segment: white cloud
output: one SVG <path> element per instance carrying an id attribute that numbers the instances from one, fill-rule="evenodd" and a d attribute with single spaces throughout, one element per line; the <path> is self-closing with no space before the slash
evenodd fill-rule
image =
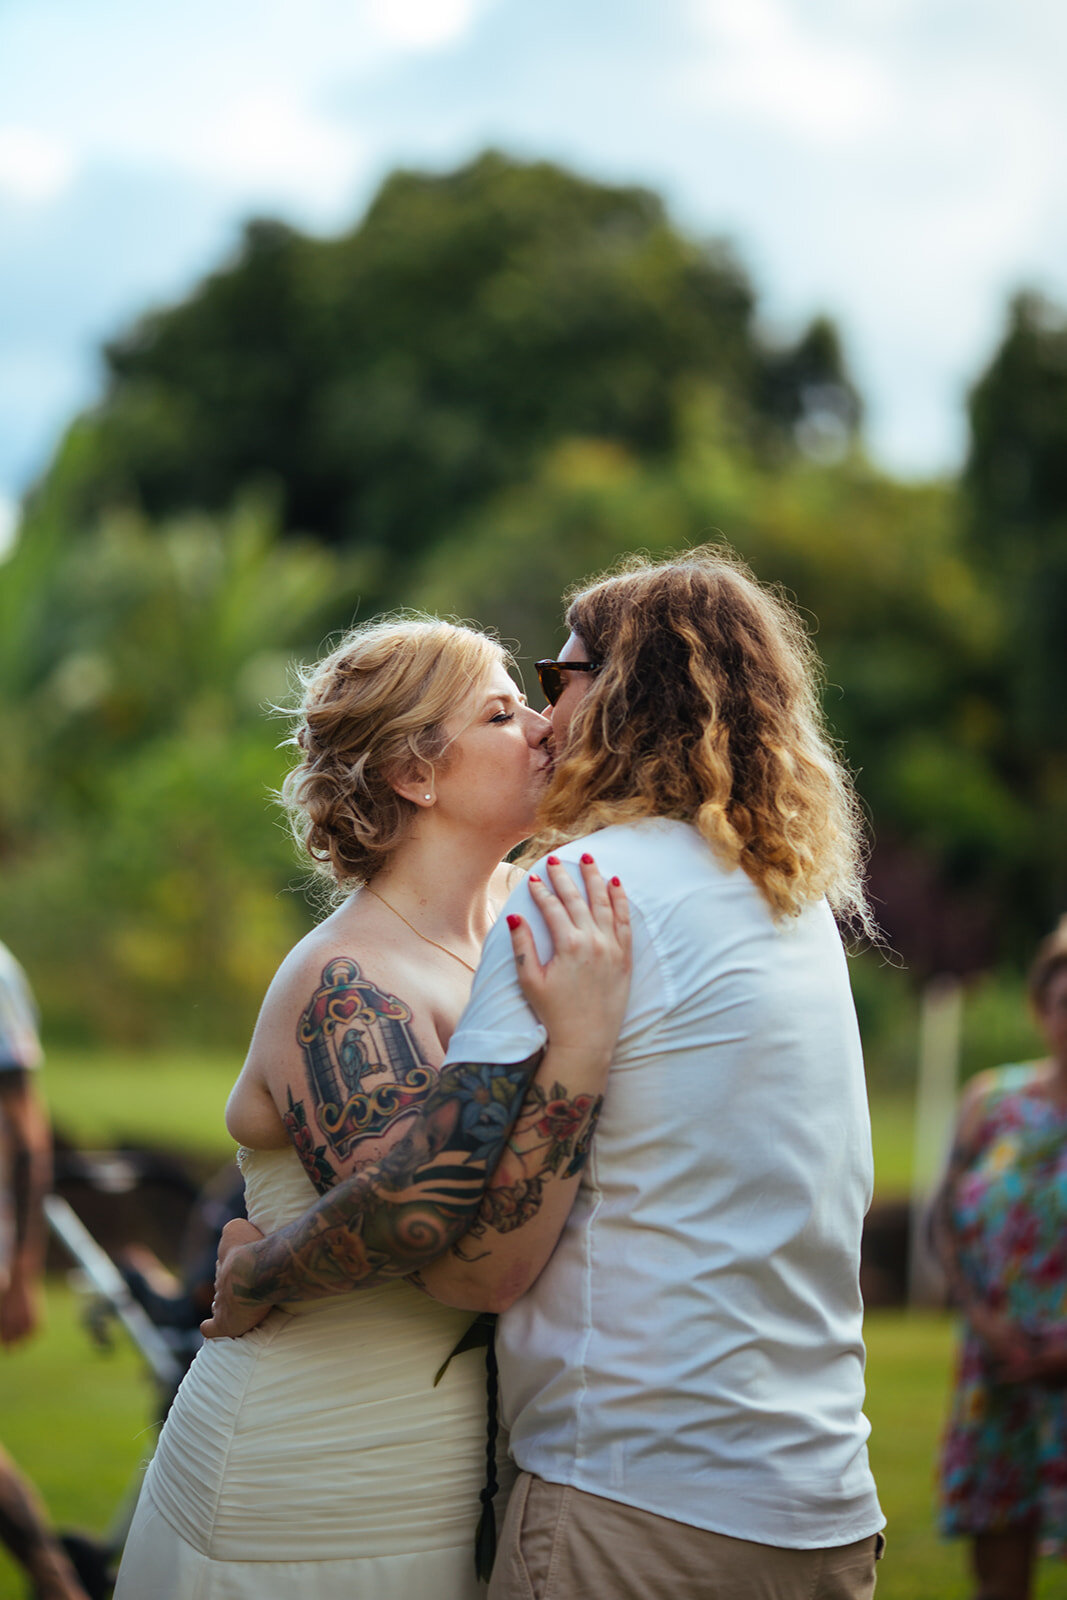
<path id="1" fill-rule="evenodd" d="M 58 140 L 29 127 L 3 125 L 0 129 L 0 189 L 16 199 L 33 203 L 50 202 L 67 186 L 75 171 L 76 163 L 71 150 Z"/>
<path id="2" fill-rule="evenodd" d="M 993 350 L 1010 289 L 1031 280 L 1067 298 L 1067 167 L 1056 158 L 1067 137 L 1067 101 L 1060 82 L 1067 43 L 1067 9 L 1036 0 L 786 0 L 660 0 L 658 7 L 620 7 L 609 30 L 601 0 L 187 0 L 178 9 L 122 0 L 0 0 L 0 275 L 0 294 L 35 309 L 35 370 L 3 410 L 11 346 L 0 347 L 0 484 L 26 481 L 31 409 L 35 439 L 44 437 L 45 400 L 56 427 L 76 401 L 39 377 L 53 362 L 79 374 L 78 405 L 87 389 L 88 353 L 102 333 L 145 305 L 178 294 L 226 248 L 252 207 L 316 229 L 349 224 L 376 178 L 397 162 L 459 163 L 486 141 L 561 160 L 597 176 L 653 184 L 694 233 L 730 232 L 758 284 L 763 313 L 787 331 L 821 308 L 838 317 L 871 411 L 874 448 L 897 464 L 946 462 L 958 448 L 959 395 Z"/>
<path id="3" fill-rule="evenodd" d="M 294 98 L 276 91 L 239 96 L 188 132 L 180 148 L 171 152 L 175 165 L 251 197 L 287 195 L 299 200 L 304 208 L 327 207 L 339 199 L 346 199 L 366 158 L 353 131 L 327 119 Z"/>
<path id="4" fill-rule="evenodd" d="M 485 5 L 478 0 L 368 0 L 369 18 L 384 38 L 399 46 L 414 49 L 435 49 L 455 42 L 467 33 Z"/>
<path id="5" fill-rule="evenodd" d="M 691 17 L 706 49 L 703 58 L 687 65 L 682 74 L 687 93 L 695 99 L 713 103 L 717 111 L 734 111 L 764 126 L 778 127 L 818 144 L 836 145 L 872 131 L 883 122 L 890 106 L 889 83 L 875 54 L 840 37 L 821 36 L 805 14 L 791 10 L 786 0 L 691 0 Z"/>
<path id="6" fill-rule="evenodd" d="M 59 153 L 74 150 L 80 167 L 164 167 L 175 173 L 190 173 L 261 203 L 264 197 L 318 213 L 347 204 L 366 157 L 349 114 L 333 115 L 329 108 L 335 87 L 372 81 L 408 56 L 425 55 L 460 41 L 494 0 L 225 0 L 186 0 L 181 8 L 147 8 L 137 0 L 104 0 L 72 9 L 66 0 L 25 0 L 6 14 L 0 7 L 0 89 L 8 118 L 42 130 L 0 156 L 0 179 L 43 193 L 69 175 Z"/>
<path id="7" fill-rule="evenodd" d="M 922 470 L 959 460 L 963 397 L 1000 339 L 1006 297 L 1022 281 L 1045 281 L 1063 298 L 1067 279 L 1049 219 L 1067 214 L 1067 170 L 1056 158 L 1067 136 L 1067 105 L 1060 82 L 1067 14 L 1038 0 L 1021 0 L 1010 12 L 988 0 L 779 0 L 681 0 L 694 32 L 695 52 L 682 71 L 688 118 L 703 127 L 705 147 L 723 151 L 723 160 L 708 164 L 702 197 L 705 214 L 725 214 L 746 258 L 756 263 L 767 306 L 778 319 L 796 323 L 823 307 L 839 318 L 860 385 L 870 400 L 871 443 L 880 458 L 896 470 Z"/>

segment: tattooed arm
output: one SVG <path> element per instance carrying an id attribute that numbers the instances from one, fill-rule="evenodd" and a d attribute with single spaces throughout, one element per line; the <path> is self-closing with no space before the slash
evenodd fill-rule
<path id="1" fill-rule="evenodd" d="M 507 1309 L 536 1279 L 555 1247 L 573 1205 L 603 1102 L 603 1094 L 594 1091 L 603 1074 L 592 1069 L 593 1091 L 573 1093 L 557 1081 L 546 1091 L 539 1073 L 528 1091 L 508 1144 L 485 1192 L 476 1219 L 463 1237 L 443 1256 L 415 1275 L 418 1285 L 445 1304 L 464 1309 L 500 1312 Z"/>
<path id="2" fill-rule="evenodd" d="M 532 1284 L 550 1257 L 571 1211 L 601 1110 L 608 1069 L 628 997 L 631 950 L 629 907 L 617 879 L 607 887 L 588 854 L 579 863 L 589 904 L 552 857 L 548 865 L 557 899 L 547 896 L 535 875 L 528 888 L 564 959 L 542 967 L 529 929 L 519 918 L 511 933 L 515 958 L 514 981 L 549 1033 L 550 1047 L 527 1094 L 507 1147 L 492 1177 L 470 1230 L 448 1253 L 418 1274 L 418 1284 L 442 1302 L 465 1309 L 504 1311 Z M 586 915 L 603 938 L 600 964 L 592 969 L 567 958 L 567 942 L 575 929 L 581 937 Z M 563 1041 L 579 1041 L 568 1050 Z"/>
<path id="3" fill-rule="evenodd" d="M 520 1227 L 542 1214 L 521 1252 L 509 1247 L 481 1268 L 474 1291 L 479 1304 L 486 1302 L 485 1279 L 491 1271 L 514 1283 L 518 1256 L 527 1283 L 550 1253 L 573 1199 L 629 990 L 629 912 L 620 885 L 607 889 L 589 858 L 582 866 L 589 903 L 557 863 L 548 867 L 558 899 L 535 877 L 529 892 L 551 931 L 558 957 L 542 966 L 528 926 L 521 917 L 508 917 L 514 960 L 507 963 L 553 1035 L 547 1045 L 512 1063 L 461 1061 L 445 1066 L 435 1086 L 405 1116 L 399 1138 L 375 1160 L 337 1182 L 303 1219 L 260 1243 L 247 1244 L 248 1224 L 230 1224 L 221 1251 L 215 1315 L 202 1326 L 207 1337 L 242 1333 L 262 1319 L 272 1304 L 334 1294 L 425 1268 L 477 1222 L 485 1188 L 499 1161 L 535 1070 L 539 1079 L 524 1107 L 513 1153 L 494 1181 L 502 1206 L 513 1198 L 503 1193 L 530 1177 L 546 1203 L 526 1206 Z M 363 1150 L 373 1103 L 395 1112 L 395 1087 L 365 1094 L 385 1060 L 402 1080 L 410 1064 L 404 1045 L 410 1013 L 398 999 L 372 986 L 353 961 L 334 961 L 325 969 L 321 986 L 303 1013 L 298 1034 L 308 1065 L 307 1080 L 321 1142 L 291 1092 L 284 1121 L 311 1175 L 322 1189 L 338 1176 L 338 1158 L 350 1160 L 349 1137 Z M 351 1091 L 346 1098 L 338 1092 L 339 1073 Z M 384 1033 L 367 1019 L 385 1016 Z M 532 1267 L 535 1231 L 540 1259 Z"/>
<path id="4" fill-rule="evenodd" d="M 302 1219 L 258 1242 L 237 1247 L 220 1265 L 214 1316 L 202 1325 L 205 1336 L 232 1335 L 253 1326 L 272 1304 L 341 1294 L 366 1284 L 411 1274 L 447 1249 L 470 1225 L 477 1213 L 486 1181 L 499 1158 L 529 1080 L 540 1060 L 540 1052 L 525 1061 L 508 1065 L 461 1063 L 444 1069 L 405 1135 L 378 1161 L 330 1189 Z"/>

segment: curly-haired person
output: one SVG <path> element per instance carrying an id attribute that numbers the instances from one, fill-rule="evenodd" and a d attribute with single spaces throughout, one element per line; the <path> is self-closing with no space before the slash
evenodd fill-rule
<path id="1" fill-rule="evenodd" d="M 868 1463 L 858 1271 L 861 1224 L 872 1190 L 871 1142 L 859 1039 L 836 915 L 867 928 L 855 797 L 819 721 L 814 658 L 797 615 L 721 550 L 699 550 L 661 565 L 637 560 L 573 595 L 566 617 L 571 634 L 558 660 L 537 663 L 551 718 L 555 768 L 528 856 L 535 868 L 509 898 L 508 912 L 537 942 L 517 951 L 528 964 L 549 952 L 549 931 L 532 888 L 547 871 L 577 874 L 591 851 L 606 872 L 624 878 L 633 916 L 633 979 L 592 1148 L 559 1243 L 540 1275 L 517 1269 L 505 1292 L 486 1296 L 479 1263 L 443 1259 L 422 1273 L 425 1286 L 451 1304 L 497 1307 L 501 1393 L 518 1474 L 490 1587 L 490 1600 L 801 1600 L 855 1600 L 872 1595 L 883 1521 Z M 448 1061 L 514 1062 L 545 1041 L 500 930 L 488 937 L 470 1000 L 449 1047 Z M 239 1304 L 271 1297 L 272 1241 L 243 1250 L 227 1281 Z M 286 1293 L 314 1293 L 299 1228 L 286 1239 Z"/>

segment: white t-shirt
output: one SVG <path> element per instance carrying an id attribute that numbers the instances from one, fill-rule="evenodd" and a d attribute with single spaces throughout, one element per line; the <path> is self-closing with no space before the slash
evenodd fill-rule
<path id="1" fill-rule="evenodd" d="M 11 1202 L 9 1174 L 6 1169 L 2 1093 L 21 1074 L 40 1065 L 42 1053 L 38 1036 L 36 1006 L 23 970 L 7 947 L 0 942 L 0 1290 L 4 1287 L 14 1243 L 14 1221 Z"/>
<path id="2" fill-rule="evenodd" d="M 38 1067 L 43 1056 L 38 1034 L 37 1010 L 25 973 L 6 945 L 0 943 L 0 1073 L 19 1072 Z"/>
<path id="3" fill-rule="evenodd" d="M 872 1193 L 872 1155 L 860 1044 L 841 941 L 825 902 L 778 923 L 744 872 L 724 870 L 692 826 L 655 820 L 605 829 L 557 852 L 577 878 L 579 854 L 589 848 L 605 876 L 621 876 L 634 919 L 634 980 L 599 1123 L 576 1202 L 556 1250 L 532 1288 L 500 1320 L 497 1339 L 504 1413 L 518 1465 L 533 1474 L 723 1534 L 783 1547 L 814 1548 L 853 1542 L 884 1526 L 867 1457 L 858 1266 L 862 1220 Z M 448 1050 L 448 1061 L 509 1062 L 527 1058 L 546 1037 L 521 996 L 503 916 L 487 941 L 470 1000 Z M 524 883 L 507 902 L 529 920 L 544 960 L 552 944 Z"/>

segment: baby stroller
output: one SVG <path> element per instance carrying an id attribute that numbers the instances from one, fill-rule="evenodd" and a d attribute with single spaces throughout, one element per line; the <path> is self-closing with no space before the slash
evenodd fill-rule
<path id="1" fill-rule="evenodd" d="M 226 1220 L 244 1214 L 243 1182 L 231 1162 L 198 1192 L 191 1183 L 186 1198 L 187 1220 L 182 1248 L 180 1278 L 164 1289 L 150 1268 L 151 1252 L 142 1249 L 125 1260 L 119 1251 L 116 1259 L 100 1246 L 64 1194 L 54 1193 L 45 1200 L 47 1218 L 54 1237 L 75 1264 L 74 1284 L 85 1296 L 84 1323 L 97 1345 L 110 1346 L 118 1322 L 142 1355 L 156 1386 L 156 1421 L 161 1426 L 184 1375 L 203 1340 L 198 1328 L 210 1305 L 218 1240 Z M 124 1493 L 107 1532 L 97 1539 L 76 1531 L 61 1533 L 62 1541 L 91 1600 L 109 1600 L 144 1473 L 142 1465 Z M 71 1157 L 79 1182 L 113 1191 L 118 1181 L 135 1188 L 143 1160 L 135 1151 Z M 62 1175 L 71 1165 L 58 1170 L 62 1189 Z"/>

